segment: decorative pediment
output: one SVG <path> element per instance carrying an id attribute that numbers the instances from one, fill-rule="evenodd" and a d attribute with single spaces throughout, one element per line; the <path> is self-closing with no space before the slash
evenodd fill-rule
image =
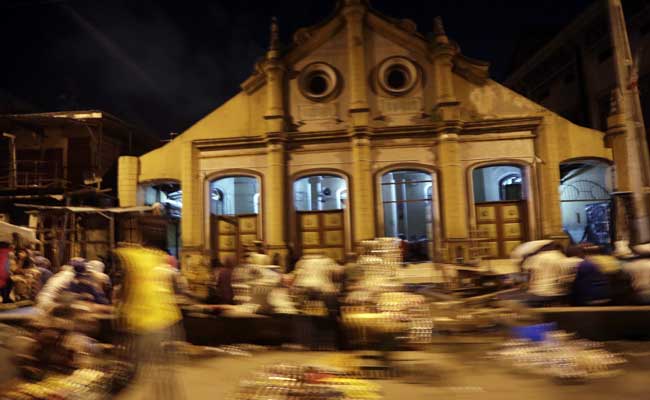
<path id="1" fill-rule="evenodd" d="M 432 43 L 423 35 L 417 31 L 417 26 L 412 20 L 391 18 L 371 8 L 367 0 L 359 0 L 354 3 L 366 6 L 365 22 L 369 28 L 401 46 L 430 59 L 436 48 L 440 44 L 436 40 Z M 327 18 L 318 24 L 298 29 L 293 36 L 293 43 L 283 49 L 281 53 L 281 60 L 285 65 L 290 67 L 306 57 L 331 39 L 345 27 L 345 20 L 342 11 L 348 1 L 338 1 L 334 12 Z M 455 54 L 452 60 L 455 73 L 476 84 L 482 84 L 489 78 L 489 63 L 473 59 L 462 55 L 459 47 L 454 41 L 448 42 Z M 264 74 L 260 63 L 258 62 L 253 73 L 241 86 L 244 91 L 250 94 L 265 84 Z M 434 31 L 438 29 L 436 23 L 434 23 Z M 274 46 L 278 48 L 277 39 Z M 441 25 L 439 18 L 437 24 Z"/>

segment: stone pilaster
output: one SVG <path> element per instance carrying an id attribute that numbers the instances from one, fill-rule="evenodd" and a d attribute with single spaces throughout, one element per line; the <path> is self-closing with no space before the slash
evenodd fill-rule
<path id="1" fill-rule="evenodd" d="M 360 241 L 375 238 L 375 218 L 373 197 L 373 177 L 371 167 L 371 147 L 370 140 L 367 135 L 357 133 L 351 139 L 351 148 L 353 164 L 353 168 L 351 188 L 351 196 L 353 223 L 353 240 L 356 247 Z"/>
<path id="2" fill-rule="evenodd" d="M 469 231 L 465 173 L 461 160 L 461 147 L 459 141 L 459 133 L 461 129 L 459 106 L 453 84 L 453 59 L 458 49 L 452 45 L 446 35 L 442 21 L 440 17 L 435 17 L 433 30 L 434 36 L 431 52 L 434 84 L 433 114 L 437 116 L 437 120 L 445 123 L 446 128 L 439 133 L 436 156 L 439 169 L 442 200 L 442 233 L 444 245 L 447 249 L 447 253 L 442 255 L 444 260 L 457 262 L 468 259 L 468 247 Z"/>
<path id="3" fill-rule="evenodd" d="M 442 231 L 448 254 L 443 254 L 444 258 L 450 261 L 455 261 L 460 258 L 467 259 L 467 247 L 466 242 L 469 236 L 468 227 L 468 215 L 465 176 L 460 157 L 460 146 L 457 133 L 440 133 L 437 148 L 437 157 L 440 176 L 440 189 L 442 197 Z"/>
<path id="4" fill-rule="evenodd" d="M 118 162 L 118 191 L 119 203 L 121 207 L 132 207 L 137 205 L 138 191 L 139 157 L 131 156 L 120 156 Z"/>
<path id="5" fill-rule="evenodd" d="M 285 146 L 286 138 L 284 133 L 286 118 L 284 106 L 284 80 L 286 69 L 280 58 L 277 20 L 273 19 L 271 26 L 271 37 L 269 49 L 263 67 L 266 78 L 266 85 L 267 105 L 265 115 L 267 130 L 266 134 L 267 144 L 267 170 L 263 184 L 264 224 L 264 239 L 266 246 L 267 254 L 272 257 L 276 254 L 280 255 L 281 264 L 286 262 L 287 248 L 286 236 L 287 226 L 287 216 L 286 157 Z"/>
<path id="6" fill-rule="evenodd" d="M 432 45 L 431 53 L 433 69 L 433 79 L 435 80 L 434 107 L 434 112 L 441 120 L 459 120 L 458 102 L 456 98 L 453 83 L 453 58 L 458 50 L 449 42 L 444 30 L 441 18 L 437 16 L 434 22 L 434 41 Z"/>
<path id="7" fill-rule="evenodd" d="M 263 204 L 264 202 L 264 237 L 267 250 L 267 254 L 273 257 L 275 253 L 280 254 L 280 260 L 284 262 L 286 258 L 287 252 L 286 234 L 287 228 L 287 214 L 288 205 L 286 193 L 286 156 L 285 152 L 284 141 L 279 138 L 269 139 L 267 146 L 267 171 L 263 185 L 264 191 Z"/>
<path id="8" fill-rule="evenodd" d="M 556 117 L 548 114 L 538 129 L 536 141 L 536 145 L 537 153 L 542 162 L 537 168 L 540 193 L 540 205 L 542 236 L 549 239 L 554 239 L 562 241 L 566 239 L 567 235 L 563 232 L 562 217 L 559 199 L 560 172 L 559 147 L 562 146 L 562 141 L 555 136 L 560 132 L 552 132 L 549 128 L 551 119 Z"/>
<path id="9" fill-rule="evenodd" d="M 277 22 L 274 17 L 271 26 L 271 41 L 269 50 L 267 52 L 266 59 L 262 66 L 266 80 L 266 111 L 264 115 L 266 122 L 268 133 L 284 132 L 285 128 L 284 91 L 284 77 L 286 70 L 280 58 L 278 38 L 278 27 Z"/>
<path id="10" fill-rule="evenodd" d="M 348 76 L 350 99 L 349 111 L 352 125 L 357 126 L 367 126 L 369 118 L 369 110 L 367 96 L 367 76 L 365 56 L 366 57 L 364 34 L 364 18 L 367 10 L 361 1 L 347 0 L 343 10 L 343 14 L 346 20 L 347 44 L 347 54 L 349 65 Z"/>
<path id="11" fill-rule="evenodd" d="M 181 264 L 182 272 L 188 281 L 192 293 L 196 296 L 203 298 L 207 297 L 207 284 L 211 278 L 209 264 L 210 255 L 204 254 L 203 235 L 203 222 L 203 184 L 199 175 L 199 151 L 194 147 L 192 141 L 181 143 L 181 152 L 180 156 L 181 168 L 182 211 L 181 226 Z"/>
<path id="12" fill-rule="evenodd" d="M 181 222 L 183 247 L 200 247 L 203 243 L 203 234 L 202 213 L 203 207 L 202 184 L 199 175 L 199 152 L 190 141 L 182 143 L 180 159 L 182 164 L 181 173 L 181 179 L 182 201 L 183 205 Z"/>

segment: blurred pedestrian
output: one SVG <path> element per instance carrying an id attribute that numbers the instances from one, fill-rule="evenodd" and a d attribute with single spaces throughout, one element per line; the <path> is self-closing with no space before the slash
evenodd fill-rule
<path id="1" fill-rule="evenodd" d="M 15 301 L 26 300 L 34 300 L 41 289 L 41 284 L 40 271 L 34 267 L 34 264 L 28 250 L 24 248 L 19 248 L 14 251 L 15 257 L 13 268 L 11 268 L 13 287 L 12 295 Z"/>
<path id="2" fill-rule="evenodd" d="M 48 259 L 44 257 L 39 255 L 34 257 L 34 263 L 35 267 L 39 270 L 40 274 L 40 278 L 41 288 L 44 287 L 47 282 L 53 275 L 51 271 L 51 264 Z"/>
<path id="3" fill-rule="evenodd" d="M 95 275 L 87 268 L 87 262 L 82 258 L 76 257 L 71 260 L 71 264 L 74 269 L 75 275 L 67 289 L 67 291 L 77 294 L 82 299 L 93 303 L 107 305 L 109 301 L 104 292 L 97 287 Z"/>
<path id="4" fill-rule="evenodd" d="M 13 286 L 12 281 L 10 275 L 10 257 L 11 247 L 9 243 L 3 242 L 0 245 L 0 295 L 2 298 L 2 303 L 11 303 L 12 299 L 10 298 L 10 294 Z"/>
<path id="5" fill-rule="evenodd" d="M 217 265 L 215 269 L 216 289 L 216 299 L 218 304 L 234 304 L 234 292 L 232 286 L 232 274 L 236 263 L 234 257 L 229 256 L 225 258 L 223 263 L 213 263 L 213 265 Z"/>
<path id="6" fill-rule="evenodd" d="M 124 330 L 126 341 L 124 347 L 126 354 L 134 364 L 143 384 L 151 386 L 151 390 L 146 390 L 146 399 L 181 399 L 180 389 L 176 382 L 176 377 L 174 372 L 175 354 L 170 344 L 182 337 L 181 314 L 174 296 L 172 269 L 168 262 L 167 254 L 159 250 L 134 247 L 123 247 L 114 251 L 120 260 L 124 276 L 118 308 L 120 328 Z"/>
<path id="7" fill-rule="evenodd" d="M 92 260 L 87 263 L 87 269 L 89 273 L 92 278 L 95 285 L 96 289 L 102 292 L 102 293 L 107 299 L 110 304 L 112 296 L 112 285 L 110 277 L 104 272 L 105 266 L 103 262 L 99 260 Z"/>
<path id="8" fill-rule="evenodd" d="M 46 313 L 50 313 L 55 308 L 59 302 L 62 294 L 69 286 L 75 276 L 74 268 L 70 265 L 72 261 L 67 264 L 62 266 L 59 272 L 58 272 L 51 277 L 36 297 L 36 307 Z"/>

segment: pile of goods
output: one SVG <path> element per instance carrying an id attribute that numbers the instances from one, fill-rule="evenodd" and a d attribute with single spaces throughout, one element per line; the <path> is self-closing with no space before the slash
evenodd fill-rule
<path id="1" fill-rule="evenodd" d="M 249 379 L 243 380 L 234 399 L 240 400 L 267 399 L 280 400 L 284 399 L 337 400 L 358 399 L 371 400 L 382 398 L 378 385 L 368 381 L 351 377 L 338 371 L 316 366 L 278 364 L 266 367 L 261 371 L 256 373 Z"/>
<path id="2" fill-rule="evenodd" d="M 582 382 L 591 379 L 607 377 L 620 372 L 620 366 L 625 363 L 625 359 L 604 349 L 600 343 L 582 339 L 577 339 L 563 331 L 552 331 L 545 334 L 542 340 L 518 339 L 507 342 L 498 350 L 492 353 L 495 359 L 505 362 L 516 369 L 551 377 L 564 382 Z"/>
<path id="3" fill-rule="evenodd" d="M 431 342 L 433 325 L 429 308 L 424 296 L 407 292 L 396 278 L 396 270 L 402 263 L 400 240 L 393 238 L 380 238 L 373 240 L 362 241 L 363 251 L 356 262 L 361 272 L 361 276 L 354 289 L 348 295 L 345 301 L 347 305 L 342 308 L 342 320 L 352 342 L 361 345 L 397 340 L 408 343 L 422 344 Z"/>
<path id="4" fill-rule="evenodd" d="M 16 383 L 14 387 L 3 394 L 2 399 L 86 399 L 103 398 L 120 390 L 130 382 L 133 377 L 135 369 L 131 363 L 121 361 L 116 353 L 118 348 L 93 339 L 99 327 L 96 313 L 90 312 L 84 302 L 71 297 L 65 298 L 48 314 L 43 314 L 25 329 L 17 330 L 11 335 L 6 334 L 11 331 L 2 329 L 1 341 L 3 345 L 13 353 L 11 358 L 19 376 L 30 383 Z"/>
<path id="5" fill-rule="evenodd" d="M 0 400 L 35 400 L 58 399 L 65 400 L 82 399 L 87 400 L 108 399 L 112 383 L 109 375 L 101 371 L 90 369 L 79 369 L 70 375 L 53 375 L 37 383 L 22 383 L 17 385 L 0 396 Z"/>

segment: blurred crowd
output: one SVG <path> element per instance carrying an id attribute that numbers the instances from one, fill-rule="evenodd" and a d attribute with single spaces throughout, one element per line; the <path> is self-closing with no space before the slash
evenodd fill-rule
<path id="1" fill-rule="evenodd" d="M 12 303 L 22 301 L 34 301 L 45 311 L 52 309 L 57 299 L 67 292 L 73 293 L 88 301 L 104 305 L 112 303 L 112 286 L 110 277 L 104 272 L 105 266 L 103 261 L 99 260 L 88 261 L 78 257 L 73 258 L 58 271 L 53 271 L 51 262 L 38 251 L 29 248 L 13 247 L 6 243 L 0 243 L 0 294 L 2 298 L 2 303 Z"/>
<path id="2" fill-rule="evenodd" d="M 650 254 L 644 246 L 637 246 L 634 251 L 624 243 L 617 243 L 617 251 L 611 254 L 606 254 L 601 247 L 591 245 L 571 246 L 565 249 L 558 243 L 548 240 L 526 242 L 513 251 L 512 257 L 520 260 L 522 270 L 527 276 L 527 294 L 524 300 L 530 306 L 559 305 L 585 306 L 624 305 L 650 305 Z"/>

